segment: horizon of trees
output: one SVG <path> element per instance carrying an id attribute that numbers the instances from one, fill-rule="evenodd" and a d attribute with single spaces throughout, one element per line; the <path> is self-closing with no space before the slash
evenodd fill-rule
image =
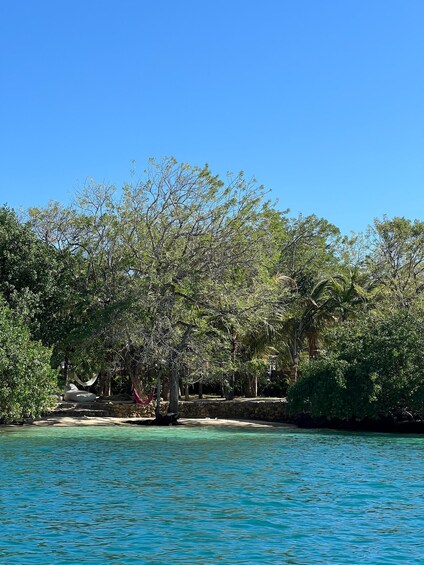
<path id="1" fill-rule="evenodd" d="M 141 181 L 118 190 L 113 186 L 89 184 L 69 206 L 53 203 L 44 209 L 30 209 L 24 220 L 6 206 L 0 207 L 0 309 L 7 324 L 16 324 L 49 353 L 50 366 L 68 380 L 75 374 L 83 381 L 97 373 L 99 394 L 105 396 L 130 385 L 142 393 L 154 387 L 159 375 L 169 391 L 169 413 L 177 413 L 180 388 L 195 383 L 218 382 L 230 398 L 238 390 L 255 397 L 260 389 L 284 394 L 289 386 L 295 408 L 357 417 L 380 414 L 399 407 L 422 411 L 423 369 L 420 359 L 406 354 L 421 344 L 411 327 L 422 323 L 424 280 L 424 222 L 397 218 L 376 220 L 366 233 L 343 237 L 337 227 L 314 215 L 291 218 L 271 205 L 262 186 L 240 173 L 222 180 L 209 170 L 167 160 L 151 161 Z M 369 363 L 355 384 L 353 366 L 357 367 L 359 355 L 376 355 L 365 347 L 346 359 L 346 352 L 359 341 L 365 342 L 383 331 L 385 342 L 398 344 L 386 350 L 386 364 Z M 6 403 L 15 402 L 11 368 L 4 343 L 0 345 L 0 377 L 4 374 L 4 395 L 0 397 L 0 418 L 7 414 Z M 357 386 L 361 391 L 361 410 L 346 407 L 346 394 Z M 333 395 L 342 408 L 330 409 L 327 401 Z M 400 343 L 409 345 L 400 355 Z M 51 386 L 46 386 L 46 397 L 51 394 Z"/>

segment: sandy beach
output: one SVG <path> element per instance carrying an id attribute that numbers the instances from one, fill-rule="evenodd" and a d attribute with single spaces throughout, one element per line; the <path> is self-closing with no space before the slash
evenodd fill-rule
<path id="1" fill-rule="evenodd" d="M 37 419 L 30 423 L 23 425 L 30 426 L 48 427 L 46 426 L 63 427 L 90 426 L 133 426 L 136 422 L 146 420 L 146 418 L 136 418 L 130 419 L 126 418 L 81 416 L 77 417 L 61 416 L 53 416 Z M 275 427 L 294 427 L 286 423 L 246 420 L 219 419 L 205 418 L 190 419 L 184 418 L 180 418 L 179 423 L 185 426 L 231 426 L 256 428 Z"/>

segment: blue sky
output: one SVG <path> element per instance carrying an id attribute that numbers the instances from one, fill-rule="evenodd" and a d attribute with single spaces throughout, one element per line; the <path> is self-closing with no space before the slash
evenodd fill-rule
<path id="1" fill-rule="evenodd" d="M 214 173 L 242 170 L 270 189 L 281 209 L 290 208 L 292 213 L 317 214 L 337 224 L 344 232 L 364 230 L 374 217 L 401 215 L 424 219 L 424 3 L 420 0 L 149 0 L 36 0 L 0 0 L 0 201 L 13 207 L 44 206 L 51 199 L 65 202 L 89 178 L 119 185 L 129 179 L 133 159 L 141 172 L 149 157 L 175 156 L 179 160 L 202 166 L 207 161 Z"/>

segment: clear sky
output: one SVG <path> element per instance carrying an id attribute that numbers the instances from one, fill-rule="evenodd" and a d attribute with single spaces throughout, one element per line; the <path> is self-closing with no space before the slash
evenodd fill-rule
<path id="1" fill-rule="evenodd" d="M 375 217 L 400 215 L 424 220 L 424 0 L 0 0 L 0 202 L 16 208 L 46 205 L 50 199 L 66 202 L 88 177 L 120 185 L 129 179 L 133 159 L 141 172 L 149 157 L 175 156 L 179 160 L 202 166 L 206 161 L 215 173 L 243 170 L 271 190 L 282 209 L 322 216 L 339 226 L 343 232 L 363 230 Z"/>

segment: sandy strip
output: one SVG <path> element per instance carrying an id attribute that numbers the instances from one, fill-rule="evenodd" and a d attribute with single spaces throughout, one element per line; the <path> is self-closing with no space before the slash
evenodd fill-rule
<path id="1" fill-rule="evenodd" d="M 48 426 L 61 427 L 92 426 L 133 426 L 133 424 L 126 423 L 130 420 L 134 422 L 145 420 L 145 418 L 132 418 L 98 417 L 82 416 L 78 417 L 58 416 L 53 415 L 45 418 L 38 419 L 27 425 L 44 427 Z M 204 418 L 192 419 L 182 418 L 178 421 L 185 426 L 215 426 L 248 427 L 260 428 L 279 427 L 295 427 L 291 425 L 277 422 L 273 422 L 242 420 L 218 419 Z"/>

